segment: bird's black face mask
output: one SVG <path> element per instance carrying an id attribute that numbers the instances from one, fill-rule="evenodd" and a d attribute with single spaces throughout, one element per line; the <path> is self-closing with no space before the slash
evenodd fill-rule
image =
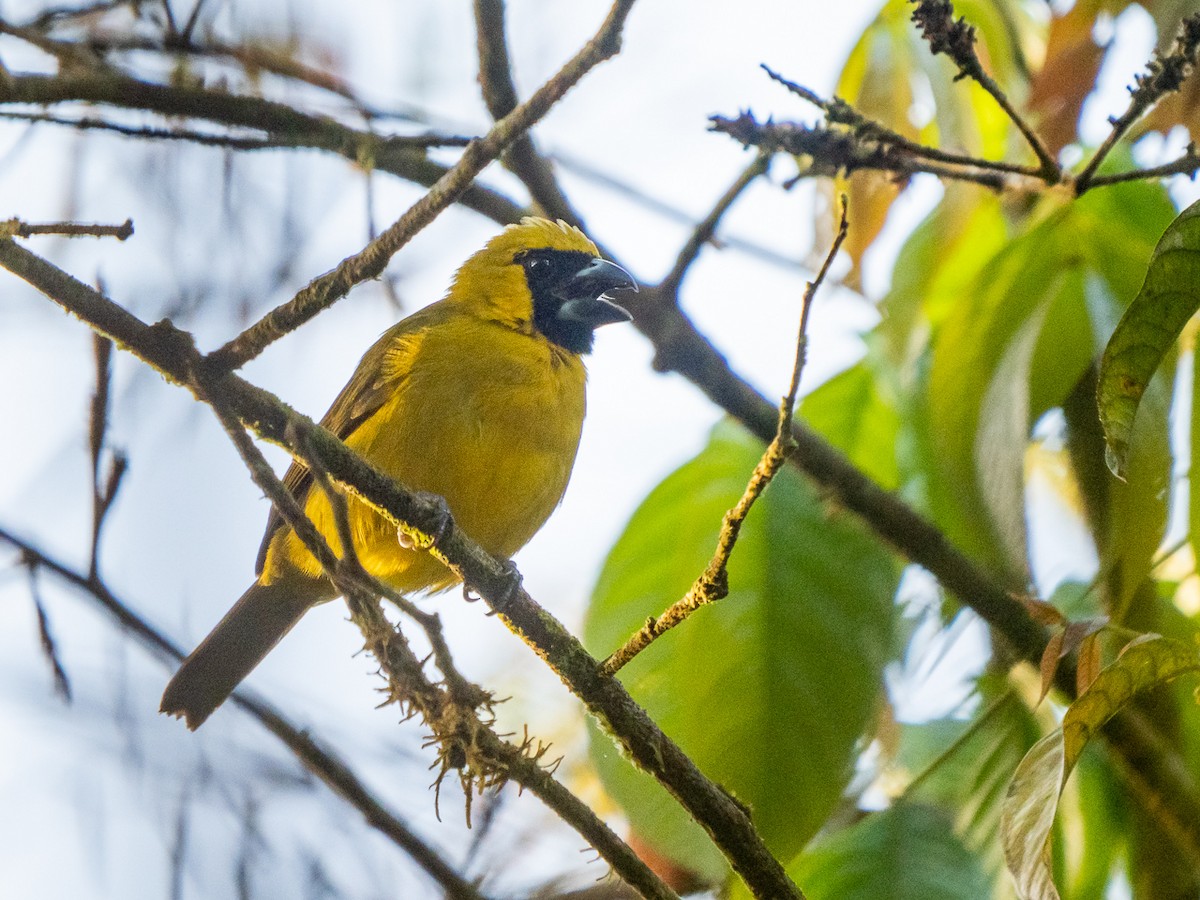
<path id="1" fill-rule="evenodd" d="M 584 252 L 547 249 L 536 249 L 519 253 L 513 262 L 522 266 L 533 300 L 534 325 L 541 334 L 554 343 L 574 353 L 583 354 L 592 351 L 594 329 L 605 324 L 631 320 L 628 312 L 604 296 L 608 291 L 624 289 L 638 291 L 636 281 L 620 266 Z"/>

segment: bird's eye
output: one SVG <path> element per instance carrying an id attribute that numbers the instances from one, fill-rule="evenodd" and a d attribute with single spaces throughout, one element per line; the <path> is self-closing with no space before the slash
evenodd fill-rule
<path id="1" fill-rule="evenodd" d="M 527 262 L 527 267 L 531 270 L 548 266 L 549 262 L 546 258 L 540 257 L 532 257 Z"/>

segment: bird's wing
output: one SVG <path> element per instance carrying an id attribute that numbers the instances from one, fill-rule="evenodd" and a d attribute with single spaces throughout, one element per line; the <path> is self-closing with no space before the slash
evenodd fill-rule
<path id="1" fill-rule="evenodd" d="M 405 344 L 436 322 L 444 312 L 440 303 L 422 309 L 393 326 L 367 351 L 350 380 L 339 394 L 321 421 L 321 425 L 345 442 L 364 421 L 371 417 L 394 393 L 407 374 L 409 354 L 401 352 Z M 300 462 L 294 460 L 283 478 L 284 485 L 302 506 L 313 481 L 311 471 Z M 256 563 L 256 573 L 261 574 L 271 540 L 284 523 L 277 509 L 272 507 Z"/>

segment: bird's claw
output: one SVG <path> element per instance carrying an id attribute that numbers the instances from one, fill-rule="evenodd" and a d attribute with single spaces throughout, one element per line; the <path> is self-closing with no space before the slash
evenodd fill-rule
<path id="1" fill-rule="evenodd" d="M 449 535 L 453 528 L 453 518 L 448 505 L 443 497 L 433 493 L 417 491 L 414 495 L 418 501 L 430 506 L 436 518 L 435 527 L 430 531 L 426 532 L 401 526 L 397 529 L 398 540 L 401 546 L 407 549 L 429 550 L 436 547 Z"/>
<path id="2" fill-rule="evenodd" d="M 500 593 L 492 604 L 487 615 L 491 616 L 505 611 L 507 607 L 520 589 L 523 583 L 523 577 L 512 560 L 504 560 L 500 563 L 505 572 L 502 576 L 505 583 Z M 476 602 L 481 599 L 480 595 L 473 593 L 470 585 L 463 583 L 463 598 L 468 602 Z"/>

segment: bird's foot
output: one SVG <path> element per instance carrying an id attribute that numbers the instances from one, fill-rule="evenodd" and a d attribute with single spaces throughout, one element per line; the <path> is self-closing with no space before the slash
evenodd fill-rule
<path id="1" fill-rule="evenodd" d="M 512 560 L 502 560 L 501 565 L 504 570 L 503 578 L 504 584 L 498 596 L 490 605 L 489 616 L 504 612 L 523 584 L 523 577 Z M 464 583 L 463 588 L 463 597 L 468 602 L 476 602 L 480 600 L 481 596 L 473 592 L 470 586 Z"/>
<path id="2" fill-rule="evenodd" d="M 434 548 L 450 534 L 454 524 L 451 512 L 444 498 L 439 495 L 427 492 L 415 491 L 414 495 L 418 501 L 429 506 L 436 519 L 435 527 L 428 532 L 403 526 L 397 528 L 398 541 L 402 547 L 409 549 L 428 550 Z"/>

